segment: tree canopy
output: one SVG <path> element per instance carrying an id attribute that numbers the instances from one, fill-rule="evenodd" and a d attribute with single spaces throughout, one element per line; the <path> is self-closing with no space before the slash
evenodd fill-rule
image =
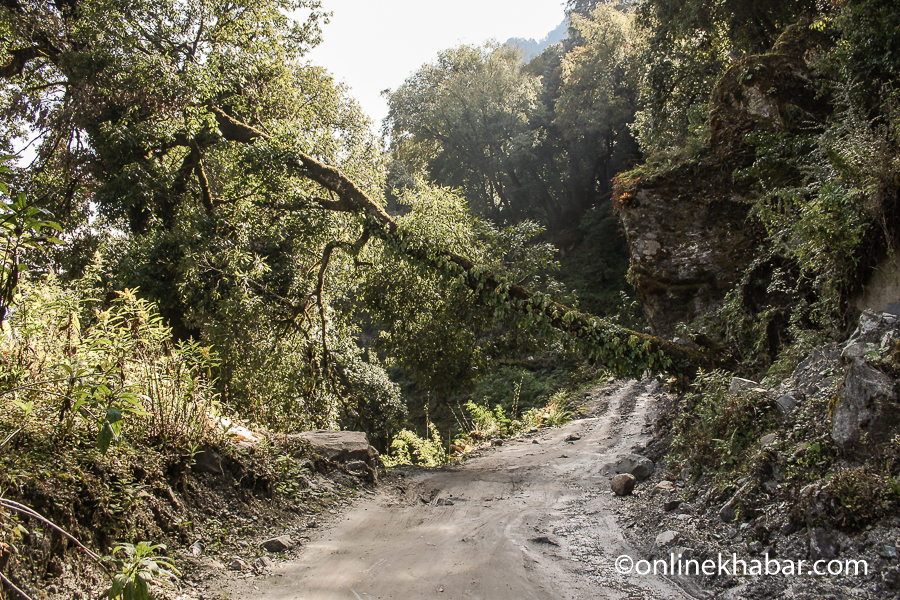
<path id="1" fill-rule="evenodd" d="M 393 354 L 422 367 L 423 377 L 445 377 L 479 359 L 478 333 L 503 320 L 538 329 L 542 336 L 562 331 L 567 344 L 580 343 L 591 357 L 629 373 L 690 358 L 690 351 L 581 315 L 525 287 L 550 258 L 545 250 L 522 245 L 538 231 L 529 223 L 502 229 L 467 216 L 466 205 L 453 195 L 420 183 L 407 200 L 415 216 L 397 221 L 381 207 L 385 173 L 384 155 L 363 114 L 326 72 L 303 61 L 303 54 L 318 41 L 324 13 L 315 1 L 224 2 L 118 1 L 3 2 L 0 25 L 5 32 L 0 141 L 10 151 L 30 143 L 35 161 L 14 170 L 16 185 L 61 219 L 69 245 L 45 266 L 87 280 L 98 295 L 135 287 L 159 305 L 176 338 L 202 340 L 219 353 L 218 386 L 226 399 L 268 424 L 281 427 L 344 424 L 385 432 L 393 415 L 401 414 L 396 387 L 384 374 L 381 354 L 363 351 L 360 329 L 367 318 L 377 321 Z M 461 134 L 459 146 L 443 152 L 480 152 L 491 161 L 480 182 L 496 195 L 517 189 L 513 145 L 529 146 L 528 113 L 535 107 L 537 87 L 510 50 L 463 48 L 450 54 L 428 81 L 468 95 L 455 118 L 481 123 Z M 461 68 L 481 84 L 468 87 L 451 75 Z M 482 126 L 495 137 L 484 143 L 473 138 Z M 520 256 L 512 273 L 502 270 L 517 252 Z M 285 16 L 298 11 L 307 16 L 298 23 Z"/>

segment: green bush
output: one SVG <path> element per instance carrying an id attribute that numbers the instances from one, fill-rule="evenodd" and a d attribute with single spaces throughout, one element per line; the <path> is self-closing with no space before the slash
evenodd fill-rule
<path id="1" fill-rule="evenodd" d="M 668 462 L 671 467 L 677 469 L 690 464 L 692 469 L 717 471 L 745 464 L 760 437 L 775 424 L 771 398 L 748 390 L 734 395 L 729 390 L 731 375 L 722 371 L 700 372 L 688 392 L 682 398 L 673 429 L 673 440 L 669 450 Z"/>
<path id="2" fill-rule="evenodd" d="M 437 428 L 429 422 L 428 429 L 432 439 L 420 437 L 410 430 L 404 429 L 397 433 L 390 445 L 391 454 L 382 458 L 386 467 L 392 467 L 407 464 L 413 464 L 430 467 L 437 466 L 448 462 L 448 456 Z"/>
<path id="3" fill-rule="evenodd" d="M 154 306 L 126 289 L 106 309 L 96 300 L 82 298 L 75 289 L 64 289 L 52 276 L 40 282 L 22 282 L 20 300 L 10 319 L 10 334 L 2 341 L 0 395 L 6 402 L 6 409 L 0 415 L 0 432 L 19 428 L 49 435 L 60 435 L 62 440 L 90 436 L 104 453 L 112 443 L 124 434 L 141 443 L 186 451 L 215 434 L 210 415 L 220 410 L 209 374 L 216 361 L 208 349 L 196 343 L 171 343 L 171 330 L 164 325 Z M 27 420 L 22 424 L 16 415 L 23 405 L 29 407 Z"/>

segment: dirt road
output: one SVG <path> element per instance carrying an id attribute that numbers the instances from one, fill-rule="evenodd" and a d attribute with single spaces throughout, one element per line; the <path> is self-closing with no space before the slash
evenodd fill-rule
<path id="1" fill-rule="evenodd" d="M 608 477 L 600 474 L 602 466 L 646 439 L 647 417 L 654 412 L 654 396 L 647 392 L 648 383 L 631 381 L 604 393 L 597 390 L 585 418 L 517 440 L 511 440 L 455 467 L 410 470 L 373 497 L 358 500 L 344 515 L 322 530 L 305 547 L 297 561 L 280 564 L 269 577 L 228 583 L 223 590 L 236 600 L 345 600 L 441 598 L 490 600 L 640 598 L 689 598 L 682 590 L 664 578 L 617 575 L 613 563 L 620 554 L 637 555 L 624 538 L 615 512 L 620 499 L 610 495 Z"/>

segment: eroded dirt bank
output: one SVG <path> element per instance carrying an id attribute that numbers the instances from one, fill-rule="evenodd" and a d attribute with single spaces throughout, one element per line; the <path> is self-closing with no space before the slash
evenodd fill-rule
<path id="1" fill-rule="evenodd" d="M 608 476 L 601 473 L 603 466 L 646 441 L 657 398 L 651 383 L 631 381 L 595 390 L 585 416 L 562 427 L 504 443 L 462 464 L 438 469 L 410 469 L 391 478 L 374 497 L 361 499 L 330 525 L 316 532 L 295 561 L 282 563 L 264 577 L 220 581 L 208 591 L 238 600 L 307 600 L 389 598 L 504 599 L 685 598 L 690 596 L 662 577 L 617 576 L 612 562 L 621 554 L 638 555 L 625 539 L 616 510 L 621 500 L 609 494 Z"/>

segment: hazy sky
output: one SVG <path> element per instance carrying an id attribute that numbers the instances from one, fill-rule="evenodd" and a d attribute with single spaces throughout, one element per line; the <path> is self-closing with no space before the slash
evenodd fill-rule
<path id="1" fill-rule="evenodd" d="M 432 61 L 439 51 L 464 43 L 480 44 L 492 38 L 502 43 L 511 37 L 542 39 L 564 19 L 565 0 L 322 0 L 323 8 L 333 13 L 330 24 L 324 26 L 324 42 L 307 56 L 310 61 L 325 67 L 351 88 L 350 95 L 357 99 L 379 129 L 388 107 L 379 93 L 386 88 L 395 89 L 422 64 Z"/>

